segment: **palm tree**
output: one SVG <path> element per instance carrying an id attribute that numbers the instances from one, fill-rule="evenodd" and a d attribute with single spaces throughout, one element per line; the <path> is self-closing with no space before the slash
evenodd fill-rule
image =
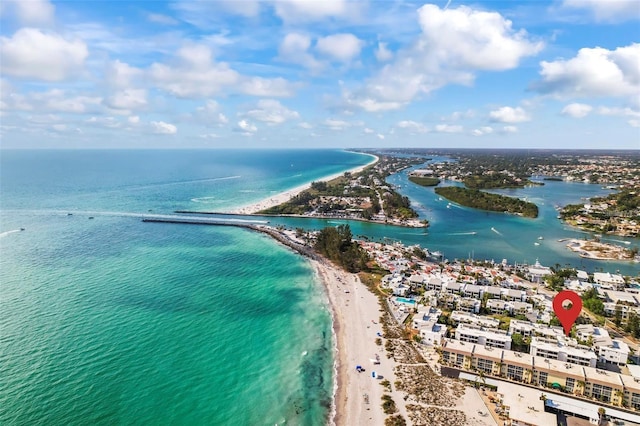
<path id="1" fill-rule="evenodd" d="M 605 417 L 606 412 L 605 408 L 601 407 L 599 408 L 598 409 L 599 421 L 599 425 L 604 425 L 606 421 L 604 415 Z"/>
<path id="2" fill-rule="evenodd" d="M 624 393 L 620 390 L 619 389 L 615 391 L 614 394 L 618 401 L 617 404 L 618 406 L 622 406 L 623 405 L 623 401 Z"/>
<path id="3" fill-rule="evenodd" d="M 587 384 L 583 381 L 580 380 L 576 382 L 577 385 L 576 388 L 575 392 L 576 394 L 579 387 L 580 389 L 579 395 L 584 395 L 584 390 L 586 385 Z"/>

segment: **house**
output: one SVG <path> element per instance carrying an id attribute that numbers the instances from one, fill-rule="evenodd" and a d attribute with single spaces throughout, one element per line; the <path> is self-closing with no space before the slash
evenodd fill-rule
<path id="1" fill-rule="evenodd" d="M 534 266 L 529 267 L 526 274 L 527 279 L 532 282 L 537 283 L 541 283 L 545 276 L 552 275 L 552 272 L 550 268 L 541 265 L 537 259 Z"/>
<path id="2" fill-rule="evenodd" d="M 486 329 L 482 327 L 474 326 L 463 324 L 459 324 L 456 329 L 455 334 L 455 339 L 465 342 L 476 343 L 480 345 L 505 349 L 510 349 L 511 345 L 511 337 L 507 335 L 506 331 L 494 329 Z"/>
<path id="3" fill-rule="evenodd" d="M 599 345 L 598 350 L 599 361 L 603 363 L 615 364 L 621 366 L 626 365 L 629 356 L 630 350 L 628 345 L 622 341 L 615 339 L 610 344 L 606 345 Z"/>
<path id="4" fill-rule="evenodd" d="M 476 298 L 477 299 L 481 299 L 483 294 L 486 287 L 478 285 L 472 284 L 466 284 L 463 291 L 463 295 L 466 297 Z"/>
<path id="5" fill-rule="evenodd" d="M 595 272 L 593 278 L 594 282 L 602 287 L 616 290 L 620 290 L 624 289 L 625 284 L 624 280 L 622 276 L 618 274 L 605 273 L 601 272 Z"/>
<path id="6" fill-rule="evenodd" d="M 597 355 L 588 347 L 580 345 L 570 345 L 558 340 L 538 337 L 532 337 L 530 347 L 530 354 L 538 357 L 557 360 L 585 366 L 595 367 L 598 359 Z"/>

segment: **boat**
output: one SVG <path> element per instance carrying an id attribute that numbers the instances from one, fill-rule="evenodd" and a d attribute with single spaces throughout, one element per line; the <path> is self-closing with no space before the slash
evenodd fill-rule
<path id="1" fill-rule="evenodd" d="M 22 227 L 21 226 L 20 231 L 24 231 L 25 229 L 26 228 Z"/>
<path id="2" fill-rule="evenodd" d="M 88 219 L 94 219 L 94 217 L 93 216 L 89 216 Z"/>
<path id="3" fill-rule="evenodd" d="M 535 247 L 536 246 L 539 246 L 541 244 L 538 242 L 534 242 Z"/>
<path id="4" fill-rule="evenodd" d="M 541 235 L 540 237 L 539 235 L 538 240 L 543 240 L 544 239 Z"/>
<path id="5" fill-rule="evenodd" d="M 67 216 L 71 216 L 74 214 L 72 213 L 67 213 Z"/>

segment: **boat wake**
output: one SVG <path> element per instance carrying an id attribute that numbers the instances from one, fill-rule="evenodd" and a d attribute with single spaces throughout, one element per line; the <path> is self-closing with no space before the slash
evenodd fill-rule
<path id="1" fill-rule="evenodd" d="M 632 243 L 628 241 L 618 240 L 613 240 L 612 238 L 611 242 L 612 241 L 624 244 L 629 245 Z"/>
<path id="2" fill-rule="evenodd" d="M 21 231 L 21 229 L 18 229 L 14 230 L 7 231 L 0 233 L 0 238 L 2 238 L 14 233 L 17 233 Z"/>
<path id="3" fill-rule="evenodd" d="M 497 234 L 501 236 L 503 235 L 496 229 L 497 228 L 491 227 L 491 231 L 492 231 Z"/>
<path id="4" fill-rule="evenodd" d="M 467 232 L 451 233 L 447 235 L 476 235 L 477 233 L 476 231 L 470 231 L 472 232 Z"/>

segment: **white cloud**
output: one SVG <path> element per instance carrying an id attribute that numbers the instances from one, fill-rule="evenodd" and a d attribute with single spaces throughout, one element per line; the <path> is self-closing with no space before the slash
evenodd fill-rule
<path id="1" fill-rule="evenodd" d="M 149 70 L 149 74 L 158 87 L 179 98 L 193 98 L 210 97 L 221 92 L 242 93 L 254 96 L 269 97 L 285 97 L 292 96 L 295 91 L 295 85 L 280 77 L 271 79 L 260 77 L 245 76 L 233 69 L 226 62 L 215 62 L 210 47 L 204 45 L 190 44 L 179 49 L 174 60 L 170 65 L 158 63 L 152 64 Z"/>
<path id="2" fill-rule="evenodd" d="M 513 30 L 511 21 L 506 19 L 496 12 L 479 11 L 463 6 L 453 9 L 440 10 L 438 6 L 432 5 L 425 5 L 419 9 L 419 20 L 423 34 L 423 40 L 429 44 L 421 47 L 433 52 L 438 60 L 460 68 L 486 70 L 503 70 L 515 68 L 523 57 L 534 55 L 542 49 L 544 43 L 528 40 L 528 34 L 523 30 L 517 31 Z"/>
<path id="3" fill-rule="evenodd" d="M 116 118 L 108 116 L 106 117 L 99 117 L 93 116 L 85 121 L 93 126 L 98 125 L 108 128 L 117 128 L 121 127 L 121 124 Z"/>
<path id="4" fill-rule="evenodd" d="M 582 9 L 592 13 L 597 21 L 621 21 L 640 18 L 640 6 L 637 0 L 564 0 L 562 5 L 567 8 Z"/>
<path id="5" fill-rule="evenodd" d="M 387 47 L 386 43 L 380 42 L 379 41 L 378 46 L 378 47 L 375 52 L 376 59 L 381 62 L 385 62 L 390 60 L 393 58 L 393 54 Z"/>
<path id="6" fill-rule="evenodd" d="M 455 121 L 457 121 L 461 119 L 472 118 L 476 115 L 475 111 L 471 109 L 464 111 L 456 111 L 451 114 L 448 116 L 442 118 L 442 120 Z"/>
<path id="7" fill-rule="evenodd" d="M 176 134 L 177 132 L 177 128 L 175 125 L 161 121 L 152 121 L 151 124 L 153 132 L 157 134 Z"/>
<path id="8" fill-rule="evenodd" d="M 435 126 L 435 128 L 434 128 L 436 132 L 445 133 L 460 133 L 463 131 L 463 127 L 459 125 L 440 124 Z"/>
<path id="9" fill-rule="evenodd" d="M 369 128 L 365 127 L 363 130 L 363 133 L 367 134 L 371 134 L 375 133 L 375 131 Z"/>
<path id="10" fill-rule="evenodd" d="M 379 138 L 377 139 L 384 140 L 385 138 L 386 137 L 382 134 L 378 133 L 376 136 Z"/>
<path id="11" fill-rule="evenodd" d="M 240 74 L 234 70 L 226 63 L 214 63 L 210 48 L 203 45 L 188 45 L 178 50 L 175 63 L 171 66 L 154 62 L 150 69 L 150 75 L 159 87 L 177 97 L 186 98 L 209 97 L 230 86 L 236 85 L 240 79 Z"/>
<path id="12" fill-rule="evenodd" d="M 582 118 L 589 114 L 593 109 L 590 105 L 578 103 L 572 103 L 567 105 L 562 109 L 561 114 L 569 116 L 575 118 Z"/>
<path id="13" fill-rule="evenodd" d="M 504 126 L 501 130 L 502 133 L 516 133 L 518 130 L 519 129 L 515 126 Z"/>
<path id="14" fill-rule="evenodd" d="M 490 117 L 492 121 L 507 123 L 518 123 L 528 121 L 530 120 L 530 116 L 523 108 L 519 107 L 514 108 L 506 106 L 490 112 Z"/>
<path id="15" fill-rule="evenodd" d="M 305 129 L 312 129 L 313 127 L 314 126 L 307 122 L 302 122 L 298 124 L 299 127 Z"/>
<path id="16" fill-rule="evenodd" d="M 348 33 L 341 33 L 327 36 L 319 39 L 316 43 L 316 48 L 319 52 L 336 60 L 344 62 L 348 62 L 358 56 L 363 45 L 362 41 L 352 34 Z"/>
<path id="17" fill-rule="evenodd" d="M 246 120 L 241 120 L 237 123 L 237 127 L 233 131 L 238 131 L 246 135 L 254 134 L 258 130 L 256 126 Z"/>
<path id="18" fill-rule="evenodd" d="M 129 124 L 134 125 L 139 123 L 140 121 L 140 120 L 139 116 L 129 116 L 127 120 Z"/>
<path id="19" fill-rule="evenodd" d="M 347 128 L 351 127 L 351 123 L 342 120 L 332 119 L 326 119 L 323 124 L 332 130 L 343 130 Z"/>
<path id="20" fill-rule="evenodd" d="M 97 96 L 77 95 L 71 94 L 59 89 L 52 89 L 45 92 L 30 92 L 25 95 L 14 92 L 12 87 L 7 83 L 3 83 L 2 88 L 2 109 L 9 110 L 36 111 L 46 111 L 68 113 L 84 113 L 98 111 L 103 100 L 102 98 Z"/>
<path id="21" fill-rule="evenodd" d="M 118 88 L 129 88 L 134 82 L 142 77 L 144 73 L 141 69 L 131 66 L 116 59 L 108 64 L 105 74 L 105 79 L 110 86 Z"/>
<path id="22" fill-rule="evenodd" d="M 265 99 L 258 101 L 256 108 L 250 110 L 244 113 L 243 115 L 254 120 L 260 121 L 272 125 L 281 124 L 289 120 L 298 119 L 299 117 L 298 112 L 290 110 L 281 104 L 276 100 Z"/>
<path id="23" fill-rule="evenodd" d="M 313 70 L 320 70 L 324 65 L 319 61 L 308 51 L 311 45 L 311 39 L 309 35 L 294 32 L 286 34 L 279 47 L 279 59 L 291 63 L 298 64 Z"/>
<path id="24" fill-rule="evenodd" d="M 14 0 L 12 1 L 6 1 L 4 6 L 12 7 L 22 27 L 23 26 L 46 26 L 52 24 L 54 21 L 55 7 L 47 0 Z"/>
<path id="25" fill-rule="evenodd" d="M 542 93 L 554 95 L 561 98 L 579 97 L 583 98 L 596 97 L 637 97 L 640 90 L 640 43 L 634 43 L 628 46 L 610 50 L 598 47 L 580 49 L 576 57 L 566 60 L 562 59 L 551 62 L 544 61 L 540 62 L 542 80 L 533 85 L 534 89 Z"/>
<path id="26" fill-rule="evenodd" d="M 426 126 L 424 124 L 409 120 L 404 120 L 397 123 L 396 127 L 400 128 L 405 129 L 413 133 L 426 133 L 428 130 Z"/>
<path id="27" fill-rule="evenodd" d="M 87 45 L 80 40 L 67 40 L 58 34 L 46 33 L 34 28 L 22 28 L 15 33 L 12 38 L 0 37 L 0 68 L 4 74 L 22 78 L 31 78 L 48 81 L 60 81 L 75 75 L 81 70 L 88 55 Z"/>
<path id="28" fill-rule="evenodd" d="M 280 77 L 272 78 L 271 79 L 260 77 L 244 77 L 239 89 L 242 93 L 259 97 L 290 97 L 294 95 L 297 85 L 291 83 L 285 79 Z"/>
<path id="29" fill-rule="evenodd" d="M 116 92 L 106 100 L 105 104 L 110 108 L 124 111 L 127 113 L 131 111 L 141 109 L 147 107 L 147 98 L 146 100 L 147 92 L 143 89 L 124 89 Z"/>
<path id="30" fill-rule="evenodd" d="M 488 126 L 484 126 L 473 130 L 472 133 L 475 136 L 481 136 L 493 133 L 493 128 Z"/>
<path id="31" fill-rule="evenodd" d="M 512 29 L 512 23 L 496 12 L 477 11 L 465 6 L 461 6 L 455 9 L 441 9 L 434 5 L 424 5 L 417 11 L 422 34 L 409 47 L 396 51 L 396 60 L 384 66 L 380 72 L 368 81 L 365 87 L 357 91 L 343 91 L 343 97 L 347 104 L 373 112 L 397 109 L 407 104 L 421 94 L 427 94 L 450 83 L 468 85 L 474 81 L 474 72 L 479 70 L 492 71 L 500 71 L 515 68 L 524 57 L 535 55 L 543 48 L 543 43 L 534 40 L 523 30 Z"/>
<path id="32" fill-rule="evenodd" d="M 220 110 L 220 104 L 213 100 L 208 100 L 205 105 L 197 108 L 196 113 L 197 117 L 205 124 L 211 124 L 222 125 L 228 123 L 228 119 Z"/>
<path id="33" fill-rule="evenodd" d="M 631 117 L 640 118 L 640 111 L 629 108 L 609 107 L 599 107 L 597 112 L 602 115 L 613 116 Z"/>
<path id="34" fill-rule="evenodd" d="M 179 21 L 170 16 L 161 14 L 154 13 L 150 13 L 147 15 L 147 19 L 151 22 L 163 25 L 175 25 L 179 24 Z"/>
<path id="35" fill-rule="evenodd" d="M 200 134 L 199 137 L 203 139 L 216 139 L 221 138 L 221 136 L 217 134 L 213 133 L 209 133 L 207 134 Z"/>
<path id="36" fill-rule="evenodd" d="M 285 22 L 301 22 L 318 21 L 330 18 L 340 18 L 357 16 L 361 5 L 345 0 L 324 0 L 320 1 L 314 0 L 276 0 L 274 4 L 276 14 Z"/>
<path id="37" fill-rule="evenodd" d="M 627 123 L 632 127 L 636 128 L 640 128 L 640 120 L 636 119 L 629 119 Z"/>

